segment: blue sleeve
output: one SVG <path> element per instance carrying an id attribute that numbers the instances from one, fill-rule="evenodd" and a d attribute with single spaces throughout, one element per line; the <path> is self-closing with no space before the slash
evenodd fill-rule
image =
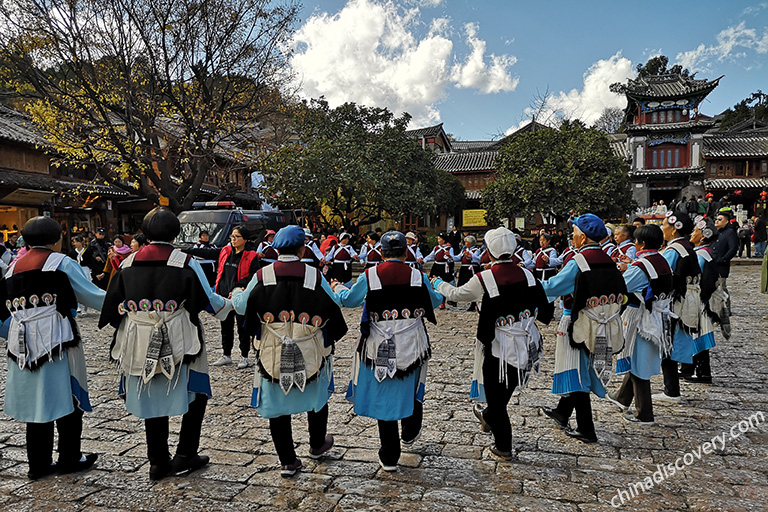
<path id="1" fill-rule="evenodd" d="M 623 275 L 629 294 L 630 293 L 643 291 L 650 284 L 646 275 L 638 266 L 629 266 Z"/>
<path id="2" fill-rule="evenodd" d="M 320 260 L 324 259 L 324 257 L 322 253 L 319 249 L 317 245 L 318 244 L 312 244 L 311 249 L 313 253 L 318 260 Z"/>
<path id="3" fill-rule="evenodd" d="M 551 267 L 555 267 L 559 266 L 563 264 L 562 258 L 558 257 L 558 252 L 554 249 L 553 249 L 550 254 L 551 254 L 549 260 L 549 266 Z"/>
<path id="4" fill-rule="evenodd" d="M 679 253 L 673 249 L 667 249 L 661 254 L 667 261 L 673 271 L 676 267 L 676 264 L 679 257 Z"/>
<path id="5" fill-rule="evenodd" d="M 451 258 L 454 262 L 459 261 L 460 261 L 462 256 L 460 252 L 458 255 L 455 255 L 453 248 L 451 247 L 449 251 L 449 254 Z"/>
<path id="6" fill-rule="evenodd" d="M 697 254 L 697 258 L 699 266 L 702 272 L 704 271 L 704 268 L 707 262 L 703 257 Z"/>
<path id="7" fill-rule="evenodd" d="M 232 304 L 237 314 L 244 315 L 246 311 L 248 299 L 253 289 L 258 283 L 258 279 L 257 274 L 254 274 L 246 287 L 243 291 L 239 290 L 234 290 L 232 294 Z"/>
<path id="8" fill-rule="evenodd" d="M 423 260 L 425 263 L 431 261 L 432 261 L 435 259 L 436 251 L 437 247 L 435 247 L 427 256 L 423 258 Z"/>
<path id="9" fill-rule="evenodd" d="M 578 273 L 578 266 L 575 260 L 571 259 L 560 272 L 551 278 L 541 283 L 550 302 L 555 301 L 558 297 L 570 294 L 574 291 L 575 285 L 575 280 Z"/>
<path id="10" fill-rule="evenodd" d="M 630 259 L 635 260 L 637 259 L 637 251 L 635 247 L 634 246 L 630 246 L 627 250 L 626 254 Z"/>
<path id="11" fill-rule="evenodd" d="M 472 258 L 472 263 L 475 264 L 481 264 L 481 256 L 480 256 L 482 251 L 478 250 L 474 252 Z"/>
<path id="12" fill-rule="evenodd" d="M 206 294 L 209 301 L 209 306 L 205 309 L 214 316 L 218 318 L 225 313 L 228 312 L 231 307 L 231 302 L 227 299 L 217 294 L 212 291 L 204 272 L 198 261 L 194 259 L 190 259 L 189 263 L 189 267 L 194 270 Z"/>
<path id="13" fill-rule="evenodd" d="M 437 285 L 439 283 L 436 283 L 434 288 L 427 275 L 422 272 L 422 276 L 424 284 L 428 289 L 433 309 L 437 307 L 442 303 L 443 297 L 440 293 L 436 291 Z"/>
<path id="14" fill-rule="evenodd" d="M 321 286 L 324 291 L 333 299 L 336 304 L 340 307 L 342 306 L 341 300 L 337 294 L 333 292 L 327 280 L 321 276 Z"/>
<path id="15" fill-rule="evenodd" d="M 58 269 L 66 273 L 79 303 L 83 304 L 88 307 L 98 310 L 102 309 L 106 292 L 98 287 L 87 278 L 79 264 L 71 258 L 65 257 L 59 265 Z"/>
<path id="16" fill-rule="evenodd" d="M 358 277 L 358 278 L 352 288 L 339 290 L 336 294 L 339 302 L 343 307 L 352 308 L 360 306 L 364 301 L 367 294 L 367 278 L 365 272 Z"/>

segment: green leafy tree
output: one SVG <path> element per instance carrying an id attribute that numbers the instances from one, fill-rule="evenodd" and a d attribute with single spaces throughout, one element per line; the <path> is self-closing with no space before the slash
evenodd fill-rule
<path id="1" fill-rule="evenodd" d="M 650 76 L 666 74 L 680 74 L 684 77 L 689 77 L 690 73 L 688 69 L 684 68 L 679 64 L 674 65 L 668 69 L 669 60 L 667 56 L 662 55 L 652 57 L 644 64 L 638 64 L 636 69 L 639 76 Z"/>
<path id="2" fill-rule="evenodd" d="M 166 203 L 176 211 L 190 208 L 205 178 L 223 154 L 229 162 L 239 160 L 238 136 L 273 116 L 280 116 L 281 93 L 289 78 L 285 51 L 299 8 L 293 3 L 276 3 L 269 0 L 18 0 L 11 2 L 0 1 L 0 84 L 10 84 L 28 101 L 27 109 L 53 146 L 61 164 L 94 169 L 102 180 L 158 203 Z"/>
<path id="3" fill-rule="evenodd" d="M 541 213 L 563 219 L 572 211 L 579 213 L 591 212 L 604 218 L 613 218 L 622 216 L 636 206 L 632 198 L 627 163 L 613 153 L 604 133 L 593 128 L 586 128 L 582 121 L 564 121 L 559 129 L 544 129 L 523 134 L 508 141 L 500 150 L 497 159 L 497 178 L 484 189 L 482 202 L 490 220 Z"/>
<path id="4" fill-rule="evenodd" d="M 753 122 L 752 126 L 754 126 L 759 122 L 768 123 L 768 95 L 759 90 L 746 98 L 721 114 L 720 130 L 727 130 L 736 125 L 748 120 Z"/>
<path id="5" fill-rule="evenodd" d="M 411 117 L 407 113 L 397 117 L 387 109 L 367 107 L 349 103 L 331 109 L 326 101 L 321 99 L 308 102 L 297 107 L 293 120 L 293 129 L 299 138 L 299 143 L 281 146 L 264 160 L 260 171 L 264 178 L 260 191 L 273 202 L 307 210 L 319 216 L 325 224 L 351 228 L 354 222 L 369 224 L 386 218 L 397 219 L 408 213 L 424 215 L 455 207 L 459 200 L 459 189 L 452 185 L 445 188 L 441 195 L 435 195 L 435 185 L 438 181 L 450 184 L 453 176 L 444 177 L 434 168 L 434 153 L 424 150 L 404 132 Z"/>

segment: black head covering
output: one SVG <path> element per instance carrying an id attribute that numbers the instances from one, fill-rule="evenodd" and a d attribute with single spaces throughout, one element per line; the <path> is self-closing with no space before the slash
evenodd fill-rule
<path id="1" fill-rule="evenodd" d="M 57 243 L 61 237 L 62 227 L 58 222 L 49 217 L 42 216 L 38 216 L 27 221 L 22 230 L 22 235 L 26 245 L 31 247 L 48 245 Z"/>
<path id="2" fill-rule="evenodd" d="M 144 217 L 141 230 L 150 241 L 172 242 L 180 232 L 180 223 L 176 215 L 169 209 L 162 207 L 157 207 L 152 210 Z"/>
<path id="3" fill-rule="evenodd" d="M 688 215 L 688 214 L 677 211 L 668 211 L 666 214 L 667 222 L 674 227 L 680 235 L 687 236 L 692 233 L 694 226 L 694 222 Z"/>

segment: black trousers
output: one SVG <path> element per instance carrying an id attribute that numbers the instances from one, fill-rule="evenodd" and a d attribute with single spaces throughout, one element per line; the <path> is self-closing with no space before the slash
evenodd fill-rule
<path id="1" fill-rule="evenodd" d="M 668 396 L 673 397 L 677 397 L 681 396 L 678 369 L 678 363 L 666 357 L 662 359 L 661 366 L 664 384 L 664 393 Z"/>
<path id="2" fill-rule="evenodd" d="M 207 395 L 201 394 L 196 394 L 195 398 L 189 405 L 188 410 L 182 417 L 182 421 L 176 453 L 182 456 L 193 456 L 198 453 L 202 423 L 204 417 L 208 399 Z M 145 419 L 145 426 L 147 445 L 147 454 L 151 465 L 163 465 L 168 463 L 170 459 L 168 443 L 169 431 L 169 418 L 165 416 Z"/>
<path id="3" fill-rule="evenodd" d="M 234 332 L 236 327 L 239 342 L 239 346 L 242 357 L 247 357 L 249 353 L 251 345 L 250 337 L 245 327 L 245 317 L 241 315 L 237 315 L 233 310 L 221 323 L 222 346 L 224 355 L 231 356 L 234 343 Z"/>
<path id="4" fill-rule="evenodd" d="M 484 349 L 485 354 L 482 367 L 483 381 L 487 402 L 487 406 L 483 414 L 485 420 L 491 428 L 496 447 L 501 451 L 511 451 L 511 425 L 507 407 L 513 393 L 518 383 L 518 370 L 511 365 L 507 365 L 507 383 L 499 382 L 499 358 L 493 357 L 489 346 Z"/>
<path id="5" fill-rule="evenodd" d="M 270 431 L 281 465 L 289 465 L 294 463 L 297 459 L 292 434 L 291 415 L 285 415 L 269 419 L 269 423 Z M 327 432 L 328 410 L 327 404 L 319 411 L 308 411 L 307 418 L 309 437 L 309 443 L 311 448 L 316 449 L 323 446 Z"/>
<path id="6" fill-rule="evenodd" d="M 630 373 L 627 373 L 616 395 L 617 401 L 628 408 L 634 400 L 636 409 L 636 417 L 642 421 L 654 421 L 654 416 L 651 395 L 651 387 L 650 380 L 642 379 Z"/>
<path id="7" fill-rule="evenodd" d="M 592 413 L 590 392 L 575 392 L 561 398 L 555 410 L 559 414 L 565 418 L 569 418 L 575 410 L 576 416 L 577 428 L 581 434 L 590 437 L 596 436 Z"/>
<path id="8" fill-rule="evenodd" d="M 709 348 L 693 356 L 692 364 L 681 364 L 681 373 L 693 376 L 695 372 L 697 377 L 711 377 L 711 370 Z"/>
<path id="9" fill-rule="evenodd" d="M 743 239 L 745 238 L 739 238 L 739 242 L 738 257 L 742 257 L 745 248 L 747 254 L 747 258 L 751 258 L 751 241 L 749 238 Z"/>
<path id="10" fill-rule="evenodd" d="M 26 444 L 29 467 L 31 471 L 35 472 L 45 468 L 53 462 L 52 458 L 54 441 L 54 423 L 59 436 L 58 443 L 58 465 L 73 465 L 81 459 L 81 443 L 83 411 L 75 405 L 75 410 L 69 414 L 52 422 L 42 423 L 26 423 Z"/>
<path id="11" fill-rule="evenodd" d="M 414 398 L 414 410 L 411 416 L 401 419 L 400 422 L 401 432 L 399 432 L 397 420 L 390 421 L 378 420 L 378 424 L 381 446 L 379 450 L 379 455 L 380 459 L 384 464 L 393 466 L 398 463 L 401 453 L 401 448 L 400 439 L 407 440 L 413 440 L 422 428 L 423 412 L 423 404 Z"/>

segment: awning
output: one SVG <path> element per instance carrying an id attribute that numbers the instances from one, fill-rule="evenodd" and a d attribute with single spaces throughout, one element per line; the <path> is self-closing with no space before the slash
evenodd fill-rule
<path id="1" fill-rule="evenodd" d="M 38 206 L 47 201 L 57 192 L 51 191 L 35 190 L 22 188 L 18 188 L 7 195 L 2 196 L 0 202 L 21 205 Z"/>
<path id="2" fill-rule="evenodd" d="M 768 179 L 756 178 L 747 178 L 743 179 L 707 179 L 704 183 L 706 189 L 714 190 L 747 189 L 757 189 L 768 188 Z"/>

